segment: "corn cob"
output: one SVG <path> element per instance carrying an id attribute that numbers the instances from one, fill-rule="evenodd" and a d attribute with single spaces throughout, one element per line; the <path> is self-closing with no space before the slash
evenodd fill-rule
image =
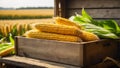
<path id="1" fill-rule="evenodd" d="M 20 35 L 22 28 L 23 27 L 22 24 L 17 24 L 17 27 L 18 35 Z"/>
<path id="2" fill-rule="evenodd" d="M 11 31 L 10 29 L 10 25 L 7 25 L 8 33 L 12 32 Z"/>
<path id="3" fill-rule="evenodd" d="M 2 32 L 1 25 L 0 27 L 0 34 Z"/>
<path id="4" fill-rule="evenodd" d="M 53 18 L 55 19 L 55 23 L 58 24 L 65 25 L 79 27 L 77 28 L 82 29 L 84 28 L 80 25 L 67 19 L 66 18 L 58 17 Z"/>
<path id="5" fill-rule="evenodd" d="M 1 26 L 1 32 L 4 36 L 4 26 Z"/>
<path id="6" fill-rule="evenodd" d="M 43 32 L 55 33 L 59 34 L 72 35 L 76 36 L 80 34 L 81 33 L 79 29 L 75 27 L 71 26 L 62 25 L 49 23 L 37 23 L 33 25 L 33 27 Z"/>
<path id="7" fill-rule="evenodd" d="M 99 40 L 99 37 L 96 35 L 90 32 L 89 32 L 82 30 L 81 31 L 82 33 L 78 36 L 84 41 L 90 41 Z"/>
<path id="8" fill-rule="evenodd" d="M 82 40 L 78 37 L 76 36 L 64 35 L 59 34 L 49 33 L 42 32 L 38 30 L 29 30 L 31 31 L 27 31 L 25 34 L 26 37 L 31 38 L 45 39 L 52 40 L 64 41 L 77 42 L 81 42 Z"/>
<path id="9" fill-rule="evenodd" d="M 6 37 L 9 33 L 9 26 L 8 25 L 4 26 L 6 27 Z"/>
<path id="10" fill-rule="evenodd" d="M 5 37 L 6 35 L 7 37 L 7 32 L 6 25 L 3 26 L 4 32 L 3 31 Z"/>
<path id="11" fill-rule="evenodd" d="M 28 29 L 28 24 L 24 24 L 25 31 L 29 30 Z"/>
<path id="12" fill-rule="evenodd" d="M 13 25 L 11 24 L 9 25 L 10 33 L 13 28 Z"/>
<path id="13" fill-rule="evenodd" d="M 28 24 L 27 27 L 28 30 L 31 30 L 32 29 L 31 24 Z"/>
<path id="14" fill-rule="evenodd" d="M 0 52 L 0 56 L 5 56 L 9 54 L 10 52 L 14 51 L 14 46 L 11 47 L 6 49 Z"/>

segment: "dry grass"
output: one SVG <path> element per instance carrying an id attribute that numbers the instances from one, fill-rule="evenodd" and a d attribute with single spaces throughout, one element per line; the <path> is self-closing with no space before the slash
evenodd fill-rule
<path id="1" fill-rule="evenodd" d="M 53 16 L 54 14 L 54 10 L 52 9 L 30 9 L 28 10 L 0 10 L 0 15 L 10 15 L 15 16 L 13 15 L 24 16 Z"/>

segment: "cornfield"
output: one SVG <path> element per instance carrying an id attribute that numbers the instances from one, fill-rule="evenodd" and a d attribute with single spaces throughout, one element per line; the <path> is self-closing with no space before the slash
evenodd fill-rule
<path id="1" fill-rule="evenodd" d="M 0 10 L 0 19 L 36 19 L 47 18 L 51 18 L 52 17 L 54 13 L 53 9 L 31 9 L 29 10 Z"/>
<path id="2" fill-rule="evenodd" d="M 0 31 L 3 35 L 5 37 L 11 32 L 13 28 L 16 28 L 17 30 L 17 35 L 22 35 L 23 30 L 26 31 L 31 29 L 31 28 L 29 24 L 18 24 L 14 25 L 10 24 L 11 25 L 4 25 L 0 26 Z"/>
<path id="3" fill-rule="evenodd" d="M 13 36 L 23 35 L 25 31 L 30 30 L 31 27 L 29 26 L 33 23 L 48 22 L 52 22 L 52 19 L 49 18 L 52 18 L 53 14 L 54 14 L 53 9 L 31 9 L 27 10 L 25 9 L 23 10 L 0 10 L 0 38 L 6 37 L 9 36 L 9 33 L 13 33 Z M 46 19 L 41 19 L 41 18 L 45 18 Z M 10 19 L 15 19 L 13 20 L 12 20 Z M 14 20 L 16 19 L 18 20 Z"/>
<path id="4" fill-rule="evenodd" d="M 20 35 L 21 36 L 22 35 L 27 31 L 31 29 L 31 24 L 36 23 L 48 22 L 49 23 L 53 22 L 53 20 L 51 19 L 29 19 L 25 20 L 26 19 L 22 20 L 0 20 L 0 39 L 4 37 L 8 37 L 9 35 L 9 33 L 13 33 L 13 36 L 19 36 Z"/>

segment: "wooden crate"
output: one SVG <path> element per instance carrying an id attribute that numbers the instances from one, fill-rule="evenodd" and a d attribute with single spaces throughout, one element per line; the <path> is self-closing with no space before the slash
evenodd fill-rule
<path id="1" fill-rule="evenodd" d="M 92 65 L 94 65 L 100 62 L 102 62 L 103 59 L 108 56 L 113 58 L 117 58 L 118 47 L 116 46 L 118 45 L 116 40 L 105 39 L 103 40 L 87 42 L 80 43 L 74 42 L 68 42 L 52 40 L 38 39 L 30 38 L 20 37 L 16 37 L 16 51 L 18 56 L 31 57 L 29 58 L 41 59 L 54 62 L 66 64 L 71 65 L 83 67 L 88 67 Z"/>
<path id="2" fill-rule="evenodd" d="M 18 56 L 30 57 L 31 58 L 39 59 L 60 63 L 68 65 L 78 66 L 83 67 L 87 67 L 85 68 L 91 67 L 91 66 L 99 63 L 102 62 L 103 59 L 108 56 L 113 58 L 117 58 L 118 56 L 118 45 L 119 45 L 117 40 L 107 39 L 96 41 L 87 42 L 81 43 L 70 42 L 58 41 L 53 40 L 37 39 L 21 37 L 16 37 L 15 42 L 16 40 L 16 51 Z M 55 2 L 55 16 L 59 16 L 63 17 L 68 18 L 73 15 L 74 15 L 76 11 L 78 13 L 80 14 L 82 8 L 86 8 L 84 9 L 95 19 L 101 20 L 105 19 L 112 19 L 116 20 L 119 24 L 120 20 L 120 0 L 54 0 Z"/>
<path id="3" fill-rule="evenodd" d="M 55 16 L 61 16 L 67 18 L 68 18 L 73 15 L 75 15 L 75 11 L 76 12 L 80 14 L 81 14 L 81 9 L 84 8 L 85 8 L 86 11 L 95 19 L 101 20 L 102 18 L 102 20 L 105 19 L 112 19 L 116 20 L 120 25 L 120 0 L 55 0 Z"/>

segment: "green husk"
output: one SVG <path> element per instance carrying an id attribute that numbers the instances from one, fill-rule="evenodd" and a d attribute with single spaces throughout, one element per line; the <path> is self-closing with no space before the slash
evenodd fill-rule
<path id="1" fill-rule="evenodd" d="M 11 34 L 10 33 L 9 38 L 10 42 L 4 42 L 0 44 L 0 53 L 5 50 L 10 48 L 14 46 L 14 39 L 13 39 Z M 13 51 L 8 54 L 15 54 L 15 51 Z"/>
<path id="2" fill-rule="evenodd" d="M 76 15 L 75 16 L 71 16 L 69 19 L 72 21 L 77 23 L 83 26 L 84 26 L 84 30 L 91 32 L 97 35 L 101 38 L 106 38 L 115 39 L 120 38 L 117 36 L 120 36 L 120 28 L 116 21 L 114 20 L 95 20 L 89 15 L 87 13 L 83 8 L 82 10 L 82 15 L 80 15 L 76 13 Z"/>

